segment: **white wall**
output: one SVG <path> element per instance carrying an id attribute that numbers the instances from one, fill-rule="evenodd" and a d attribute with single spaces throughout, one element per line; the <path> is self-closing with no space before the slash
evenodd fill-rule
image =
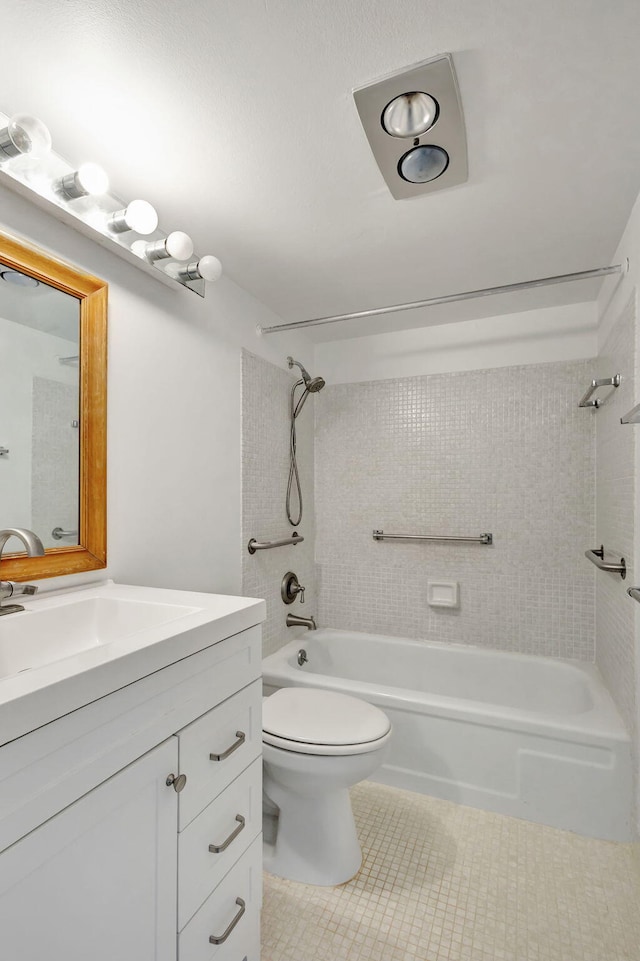
<path id="1" fill-rule="evenodd" d="M 241 586 L 240 387 L 240 347 L 246 346 L 283 367 L 285 357 L 302 338 L 288 338 L 285 346 L 280 335 L 262 339 L 255 332 L 256 323 L 273 324 L 282 321 L 226 277 L 210 288 L 204 300 L 183 289 L 171 290 L 5 189 L 0 190 L 0 230 L 22 237 L 109 281 L 108 472 L 108 576 L 123 582 L 239 594 Z M 96 578 L 95 574 L 42 581 L 41 590 Z"/>
<path id="2" fill-rule="evenodd" d="M 601 350 L 605 349 L 607 340 L 626 309 L 634 309 L 637 318 L 637 289 L 640 282 L 640 196 L 633 209 L 619 246 L 611 262 L 629 261 L 629 270 L 624 276 L 608 278 L 603 286 L 598 304 L 600 320 L 599 339 Z M 637 733 L 640 729 L 640 606 L 627 597 L 620 600 L 633 606 L 633 636 L 618 637 L 618 647 L 621 652 L 624 648 L 624 662 L 617 673 L 621 679 L 625 671 L 624 690 L 612 690 L 614 697 L 623 702 L 629 723 L 635 728 L 637 821 L 640 832 L 640 748 Z M 632 445 L 633 476 L 628 490 L 624 489 L 616 506 L 619 514 L 633 529 L 633 568 L 635 572 L 640 571 L 640 509 L 633 509 L 640 501 L 640 440 L 638 433 L 640 426 L 620 426 L 620 431 L 630 432 L 630 438 L 625 442 Z M 638 337 L 636 343 L 634 361 L 636 386 L 640 383 L 640 359 L 638 355 Z M 603 655 L 602 646 L 606 638 L 596 637 L 596 657 Z M 628 406 L 633 406 L 640 401 L 640 396 L 637 392 Z M 638 585 L 637 574 L 636 581 L 630 585 L 628 578 L 624 587 Z"/>
<path id="3" fill-rule="evenodd" d="M 329 383 L 341 383 L 410 376 L 592 358 L 597 352 L 597 316 L 595 303 L 583 303 L 561 307 L 547 308 L 469 321 L 316 344 L 315 365 Z"/>

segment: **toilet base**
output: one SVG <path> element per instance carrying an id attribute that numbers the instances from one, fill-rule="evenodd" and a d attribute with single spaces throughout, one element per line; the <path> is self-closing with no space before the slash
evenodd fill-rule
<path id="1" fill-rule="evenodd" d="M 363 861 L 348 791 L 343 789 L 323 793 L 320 798 L 293 796 L 265 776 L 265 792 L 280 808 L 274 844 L 265 845 L 264 869 L 277 876 L 314 885 L 327 886 L 339 885 L 351 879 L 358 871 Z"/>

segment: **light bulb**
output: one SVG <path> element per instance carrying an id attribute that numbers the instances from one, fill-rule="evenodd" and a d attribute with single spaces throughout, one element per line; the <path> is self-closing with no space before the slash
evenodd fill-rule
<path id="1" fill-rule="evenodd" d="M 201 279 L 209 282 L 213 282 L 218 280 L 222 274 L 222 264 L 214 255 L 205 255 L 199 259 L 185 266 L 178 267 L 171 265 L 167 271 L 173 277 L 183 282 L 188 282 Z"/>
<path id="2" fill-rule="evenodd" d="M 416 137 L 420 136 L 433 126 L 438 116 L 439 108 L 437 101 L 425 92 L 416 91 L 402 94 L 393 99 L 385 108 L 381 118 L 382 126 L 389 135 L 400 138 Z"/>
<path id="3" fill-rule="evenodd" d="M 66 199 L 75 199 L 87 196 L 106 193 L 109 186 L 108 176 L 101 166 L 94 163 L 84 163 L 77 170 L 58 179 L 53 185 L 54 190 Z"/>
<path id="4" fill-rule="evenodd" d="M 128 231 L 134 231 L 142 235 L 152 234 L 158 225 L 158 216 L 154 207 L 145 200 L 138 199 L 130 202 L 125 208 L 114 213 L 108 218 L 108 227 L 112 232 L 121 233 Z"/>
<path id="5" fill-rule="evenodd" d="M 443 148 L 436 145 L 422 145 L 411 149 L 402 156 L 398 164 L 398 172 L 403 179 L 411 183 L 426 183 L 436 179 L 444 173 L 449 163 L 449 155 Z"/>
<path id="6" fill-rule="evenodd" d="M 12 117 L 7 126 L 0 130 L 0 163 L 18 156 L 27 154 L 35 159 L 43 157 L 51 149 L 51 136 L 45 124 L 37 118 L 29 115 L 20 114 Z"/>
<path id="7" fill-rule="evenodd" d="M 172 258 L 178 260 L 187 260 L 193 255 L 193 242 L 187 234 L 181 231 L 170 232 L 167 237 L 148 244 L 141 242 L 133 243 L 131 250 L 143 256 L 150 262 L 167 258 Z"/>

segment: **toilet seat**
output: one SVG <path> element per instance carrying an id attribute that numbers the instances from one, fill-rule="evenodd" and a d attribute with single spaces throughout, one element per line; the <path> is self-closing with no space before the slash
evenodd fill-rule
<path id="1" fill-rule="evenodd" d="M 309 688 L 287 687 L 277 691 L 263 702 L 263 741 L 275 747 L 297 753 L 333 756 L 367 753 L 379 749 L 391 736 L 391 724 L 387 716 L 376 707 L 357 698 L 335 692 Z"/>

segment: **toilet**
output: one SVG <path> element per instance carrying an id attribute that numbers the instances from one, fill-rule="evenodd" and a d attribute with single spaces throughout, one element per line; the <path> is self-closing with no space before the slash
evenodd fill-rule
<path id="1" fill-rule="evenodd" d="M 383 711 L 366 702 L 347 695 L 311 688 L 286 687 L 263 699 L 263 738 L 264 794 L 278 808 L 278 819 L 274 845 L 265 845 L 265 870 L 280 877 L 317 885 L 338 885 L 351 879 L 360 868 L 362 857 L 349 796 L 348 788 L 371 775 L 382 763 L 392 731 L 391 723 Z"/>

